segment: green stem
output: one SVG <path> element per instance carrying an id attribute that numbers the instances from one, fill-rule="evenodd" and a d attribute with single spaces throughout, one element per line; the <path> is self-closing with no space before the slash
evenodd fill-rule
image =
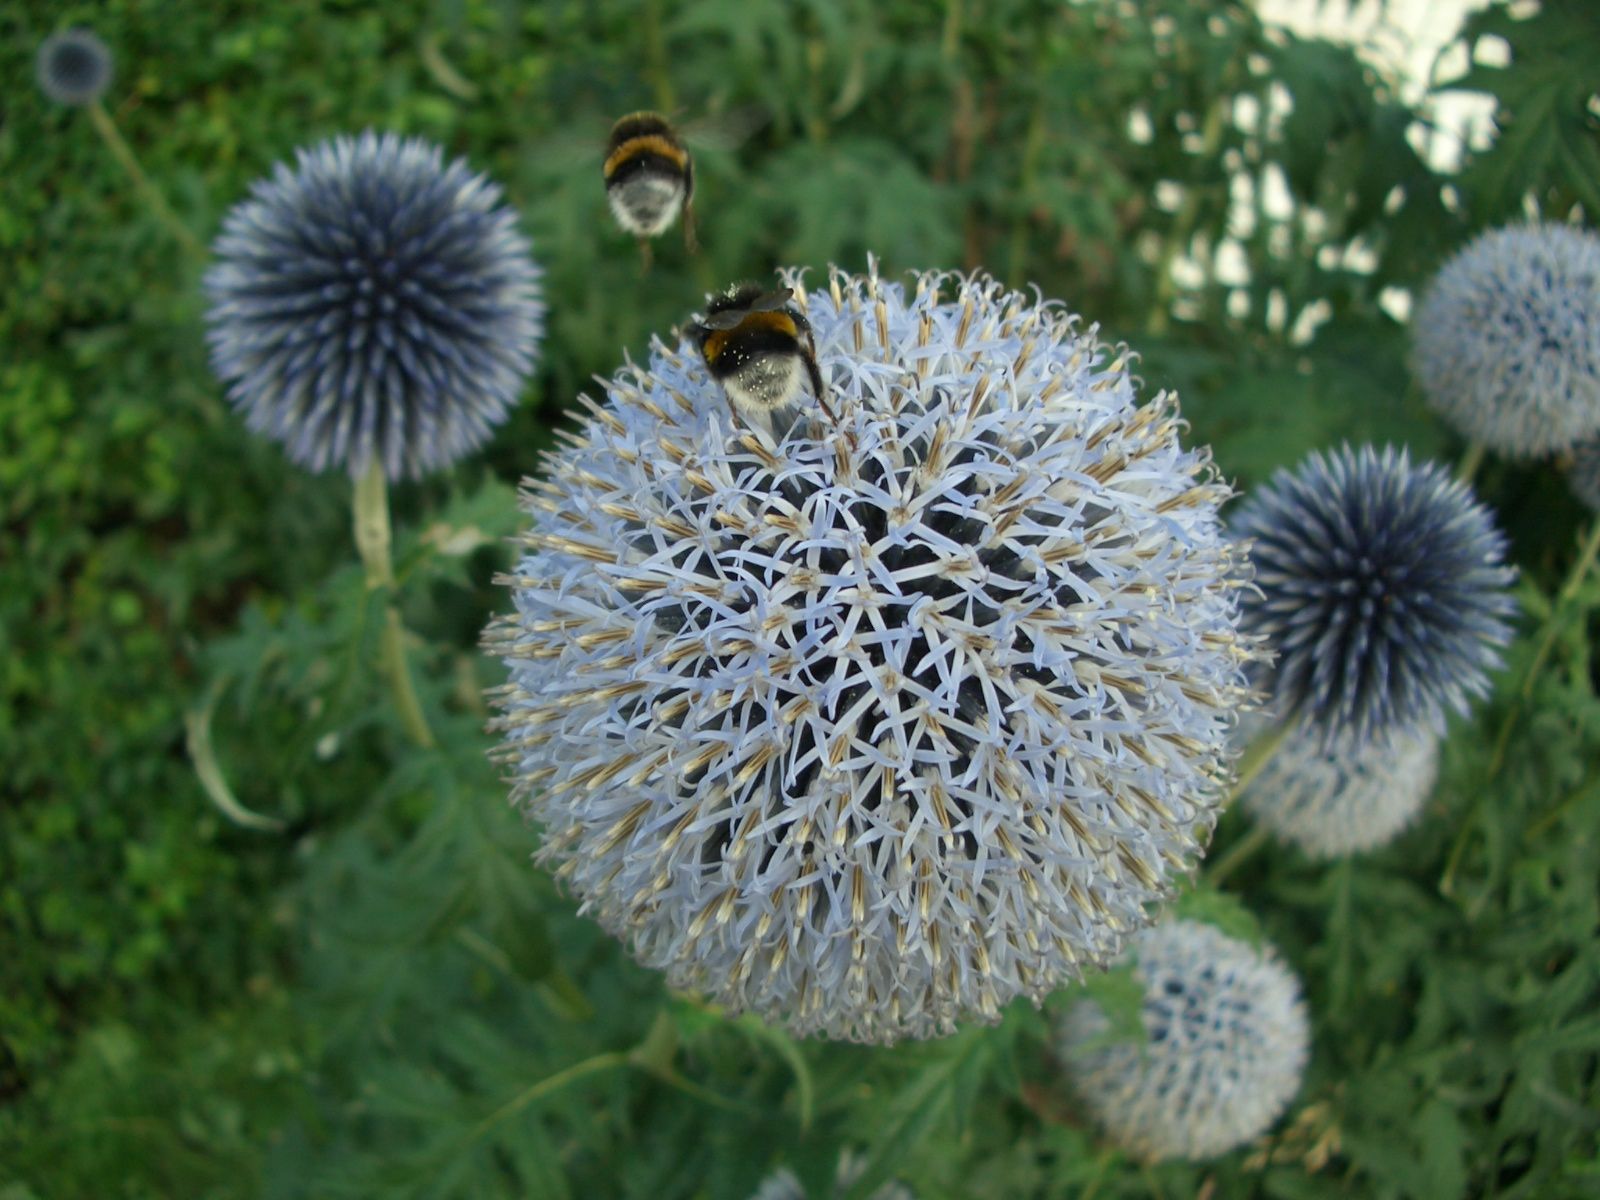
<path id="1" fill-rule="evenodd" d="M 375 456 L 356 484 L 354 495 L 354 535 L 364 565 L 368 590 L 386 589 L 390 595 L 385 605 L 385 621 L 381 642 L 381 665 L 388 678 L 395 703 L 407 735 L 419 746 L 429 748 L 436 745 L 414 688 L 405 658 L 404 627 L 393 599 L 396 583 L 390 554 L 391 538 L 385 479 L 381 462 Z"/>
<path id="2" fill-rule="evenodd" d="M 1243 792 L 1260 774 L 1288 736 L 1290 729 L 1289 721 L 1285 721 L 1253 741 L 1240 758 L 1236 780 L 1229 796 L 1229 805 L 1238 798 Z"/>
<path id="3" fill-rule="evenodd" d="M 1152 334 L 1163 335 L 1170 329 L 1171 316 L 1170 307 L 1176 296 L 1177 287 L 1172 274 L 1172 267 L 1193 236 L 1198 219 L 1202 199 L 1200 185 L 1192 180 L 1187 184 L 1183 201 L 1164 244 L 1156 268 L 1155 297 L 1146 327 Z M 1207 112 L 1202 129 L 1202 147 L 1196 161 L 1208 165 L 1216 160 L 1225 129 L 1225 106 L 1231 104 L 1231 97 L 1225 96 L 1213 102 Z"/>
<path id="4" fill-rule="evenodd" d="M 1535 655 L 1497 735 L 1488 775 L 1489 780 L 1495 779 L 1502 767 L 1510 736 L 1524 706 L 1531 699 L 1535 685 L 1553 649 L 1561 628 L 1566 608 L 1576 597 L 1600 553 L 1600 520 L 1596 520 L 1546 619 Z"/>
<path id="5" fill-rule="evenodd" d="M 496 1110 L 474 1127 L 469 1136 L 470 1141 L 477 1141 L 499 1124 L 533 1103 L 584 1077 L 629 1064 L 629 1053 L 622 1051 L 610 1051 L 593 1056 L 536 1082 Z"/>
<path id="6" fill-rule="evenodd" d="M 646 44 L 646 61 L 656 104 L 659 111 L 670 118 L 676 106 L 675 94 L 671 79 L 660 11 L 659 0 L 646 0 L 644 7 L 644 33 Z"/>
<path id="7" fill-rule="evenodd" d="M 1016 194 L 1020 208 L 1013 223 L 1008 261 L 1007 282 L 1012 289 L 1021 289 L 1026 283 L 1025 269 L 1028 236 L 1031 213 L 1029 208 L 1046 130 L 1045 98 L 1041 95 L 1033 107 L 1025 137 L 1022 166 Z"/>
<path id="8" fill-rule="evenodd" d="M 1558 594 L 1542 629 L 1540 642 L 1521 686 L 1514 696 L 1496 736 L 1488 769 L 1477 800 L 1465 818 L 1453 844 L 1438 886 L 1442 895 L 1454 895 L 1456 879 L 1468 841 L 1487 800 L 1487 784 L 1497 778 L 1504 765 L 1511 736 L 1520 718 L 1522 708 L 1531 699 L 1535 685 L 1552 651 L 1562 625 L 1566 607 L 1574 600 L 1600 554 L 1600 521 L 1596 519 L 1568 576 Z"/>
<path id="9" fill-rule="evenodd" d="M 1215 888 L 1220 888 L 1224 880 L 1265 844 L 1269 836 L 1267 826 L 1257 823 L 1241 838 L 1232 845 L 1226 853 L 1204 872 L 1205 881 Z"/>
<path id="10" fill-rule="evenodd" d="M 92 123 L 99 135 L 130 176 L 136 187 L 157 217 L 186 249 L 200 259 L 204 259 L 207 253 L 206 248 L 179 218 L 144 171 L 101 103 L 97 99 L 86 106 Z"/>
<path id="11" fill-rule="evenodd" d="M 1241 757 L 1236 780 L 1225 805 L 1229 808 L 1259 775 L 1283 743 L 1289 732 L 1289 722 L 1284 722 L 1253 741 Z M 1215 887 L 1220 887 L 1221 883 L 1268 841 L 1269 834 L 1266 826 L 1257 824 L 1222 856 L 1205 870 L 1205 880 Z"/>
<path id="12" fill-rule="evenodd" d="M 947 63 L 953 63 L 959 52 L 963 21 L 963 7 L 962 0 L 946 0 L 945 20 L 941 40 L 941 55 Z"/>
<path id="13" fill-rule="evenodd" d="M 1486 448 L 1482 442 L 1472 441 L 1468 446 L 1461 459 L 1457 469 L 1456 478 L 1463 483 L 1471 483 L 1485 456 Z"/>

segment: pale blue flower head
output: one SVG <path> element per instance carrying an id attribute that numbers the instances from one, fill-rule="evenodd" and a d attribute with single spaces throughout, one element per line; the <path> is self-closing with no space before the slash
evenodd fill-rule
<path id="1" fill-rule="evenodd" d="M 62 105 L 76 107 L 93 103 L 107 90 L 113 77 L 114 64 L 111 52 L 99 37 L 88 29 L 74 28 L 52 34 L 40 45 L 35 58 L 35 75 L 39 87 L 49 99 Z"/>
<path id="2" fill-rule="evenodd" d="M 1131 947 L 1135 976 L 1143 988 L 1143 1041 L 1114 1039 L 1108 1018 L 1093 998 L 1073 1002 L 1062 1020 L 1058 1047 L 1073 1092 L 1113 1143 L 1145 1159 L 1206 1159 L 1220 1155 L 1262 1134 L 1279 1118 L 1297 1093 L 1309 1052 L 1309 1027 L 1297 980 L 1269 948 L 1259 950 L 1208 925 L 1188 920 L 1168 920 L 1139 934 Z"/>
<path id="3" fill-rule="evenodd" d="M 518 793 L 545 831 L 541 855 L 593 915 L 673 984 L 808 1033 L 879 1042 L 949 1033 L 960 1019 L 992 1020 L 1017 995 L 1038 998 L 1116 953 L 1205 843 L 1218 803 L 1250 645 L 1235 634 L 1238 558 L 1217 517 L 1227 493 L 1204 454 L 1184 447 L 1172 398 L 1137 403 L 1126 357 L 1062 310 L 983 279 L 923 275 L 906 285 L 836 272 L 816 291 L 787 276 L 812 330 L 832 421 L 810 400 L 780 434 L 743 427 L 691 342 L 652 345 L 647 365 L 621 370 L 527 499 L 536 523 L 510 583 L 517 609 L 488 638 L 512 672 L 499 723 Z"/>
<path id="4" fill-rule="evenodd" d="M 1282 842 L 1296 846 L 1311 858 L 1330 859 L 1368 851 L 1391 842 L 1416 819 L 1434 785 L 1438 769 L 1439 736 L 1427 728 L 1397 732 L 1384 740 L 1327 744 L 1315 729 L 1299 726 L 1291 729 L 1241 796 L 1244 811 Z"/>
<path id="5" fill-rule="evenodd" d="M 1600 239 L 1593 232 L 1560 224 L 1532 224 L 1497 229 L 1479 236 L 1444 266 L 1424 294 L 1413 321 L 1413 371 L 1433 407 L 1467 437 L 1510 457 L 1537 457 L 1559 451 L 1600 432 Z"/>
<path id="6" fill-rule="evenodd" d="M 1261 676 L 1276 715 L 1313 726 L 1325 742 L 1384 740 L 1401 730 L 1441 726 L 1447 710 L 1464 711 L 1470 699 L 1488 691 L 1488 672 L 1499 663 L 1496 647 L 1508 641 L 1514 604 L 1507 591 L 1514 572 L 1503 563 L 1505 544 L 1488 510 L 1437 464 L 1413 466 L 1404 451 L 1367 447 L 1312 454 L 1294 471 L 1280 471 L 1246 499 L 1232 525 L 1239 538 L 1250 539 L 1255 588 L 1243 601 L 1243 628 L 1262 637 L 1277 659 Z"/>
<path id="7" fill-rule="evenodd" d="M 356 137 L 338 137 L 298 152 L 296 165 L 281 164 L 230 212 L 215 245 L 216 261 L 205 277 L 212 365 L 250 428 L 282 443 L 293 460 L 315 471 L 337 466 L 359 475 L 375 457 L 389 478 L 414 477 L 448 466 L 482 445 L 515 405 L 534 363 L 544 312 L 529 248 L 497 186 L 424 140 L 368 132 Z"/>

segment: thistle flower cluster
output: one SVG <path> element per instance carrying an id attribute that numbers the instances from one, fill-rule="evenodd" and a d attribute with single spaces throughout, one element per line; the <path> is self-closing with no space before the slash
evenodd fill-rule
<path id="1" fill-rule="evenodd" d="M 516 794 L 545 829 L 540 855 L 598 920 L 673 984 L 808 1033 L 877 1042 L 947 1033 L 965 1016 L 991 1021 L 1014 996 L 1040 997 L 1114 955 L 1205 844 L 1228 773 L 1227 743 L 1252 649 L 1235 634 L 1238 561 L 1217 517 L 1227 493 L 1203 455 L 1183 448 L 1173 400 L 1137 405 L 1125 358 L 1066 313 L 979 278 L 918 277 L 913 288 L 835 272 L 818 292 L 787 276 L 810 322 L 836 425 L 810 411 L 777 440 L 742 429 L 690 344 L 652 344 L 648 366 L 623 369 L 524 500 L 537 522 L 510 583 L 517 607 L 486 638 L 512 674 L 496 700 Z"/>
<path id="2" fill-rule="evenodd" d="M 1393 840 L 1417 817 L 1432 790 L 1438 770 L 1439 737 L 1427 729 L 1401 730 L 1385 741 L 1328 745 L 1312 728 L 1293 728 L 1241 796 L 1241 803 L 1252 818 L 1269 829 L 1279 840 L 1296 846 L 1312 858 L 1327 859 L 1375 849 Z"/>
<path id="3" fill-rule="evenodd" d="M 93 104 L 108 89 L 113 77 L 114 63 L 110 50 L 98 36 L 87 29 L 75 28 L 52 34 L 41 43 L 35 57 L 35 74 L 38 85 L 47 98 L 63 106 L 78 107 Z"/>
<path id="4" fill-rule="evenodd" d="M 1145 1042 L 1112 1039 L 1109 1020 L 1094 999 L 1081 999 L 1067 1010 L 1060 1029 L 1059 1049 L 1074 1092 L 1112 1141 L 1145 1159 L 1202 1159 L 1217 1156 L 1260 1135 L 1280 1116 L 1298 1091 L 1309 1048 L 1308 1024 L 1297 981 L 1269 949 L 1260 951 L 1207 925 L 1192 921 L 1169 921 L 1140 933 L 1133 945 L 1134 973 L 1143 989 L 1142 1022 Z"/>
<path id="5" fill-rule="evenodd" d="M 1238 537 L 1251 539 L 1256 589 L 1243 603 L 1242 628 L 1262 636 L 1278 658 L 1261 676 L 1279 717 L 1313 727 L 1324 742 L 1380 742 L 1401 731 L 1441 727 L 1446 710 L 1464 711 L 1470 698 L 1487 692 L 1489 672 L 1499 661 L 1495 648 L 1508 640 L 1513 603 L 1506 591 L 1514 572 L 1502 564 L 1505 545 L 1487 510 L 1437 465 L 1412 466 L 1405 451 L 1344 448 L 1330 454 L 1313 453 L 1295 472 L 1280 471 L 1244 503 L 1233 526 Z"/>
<path id="6" fill-rule="evenodd" d="M 391 480 L 445 467 L 482 445 L 515 403 L 532 366 L 543 324 L 537 272 L 512 211 L 500 204 L 500 188 L 423 140 L 368 132 L 358 137 L 339 137 L 298 152 L 296 165 L 279 164 L 228 216 L 215 246 L 217 261 L 205 278 L 212 365 L 251 428 L 284 444 L 292 460 L 317 471 L 339 464 L 358 476 L 374 458 Z"/>
<path id="7" fill-rule="evenodd" d="M 1412 364 L 1415 375 L 1434 408 L 1469 439 L 1479 441 L 1510 457 L 1535 457 L 1559 451 L 1600 433 L 1600 238 L 1592 232 L 1558 224 L 1535 224 L 1496 229 L 1478 237 L 1446 264 L 1426 291 L 1415 316 Z"/>

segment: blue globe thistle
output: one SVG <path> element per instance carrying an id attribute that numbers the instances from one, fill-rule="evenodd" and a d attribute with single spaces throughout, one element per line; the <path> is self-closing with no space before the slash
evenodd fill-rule
<path id="1" fill-rule="evenodd" d="M 1414 318 L 1413 371 L 1433 407 L 1467 437 L 1510 457 L 1533 457 L 1559 451 L 1600 432 L 1600 238 L 1592 232 L 1558 224 L 1537 224 L 1498 229 L 1479 236 L 1445 265 L 1427 289 Z"/>
<path id="2" fill-rule="evenodd" d="M 496 701 L 516 794 L 545 829 L 540 855 L 598 920 L 673 984 L 807 1033 L 876 1042 L 949 1033 L 960 1019 L 992 1020 L 1019 994 L 1037 999 L 1113 955 L 1203 849 L 1229 772 L 1228 735 L 1242 701 L 1250 645 L 1235 635 L 1238 558 L 1217 517 L 1227 493 L 1204 454 L 1183 448 L 1172 398 L 1137 404 L 1126 359 L 1063 311 L 980 278 L 917 277 L 914 288 L 832 272 L 826 289 L 799 293 L 834 421 L 812 397 L 779 434 L 745 428 L 691 341 L 652 345 L 647 366 L 623 369 L 525 499 L 537 522 L 510 583 L 517 611 L 491 628 L 487 648 L 506 659 L 512 679 Z"/>
<path id="3" fill-rule="evenodd" d="M 50 36 L 39 46 L 35 60 L 35 73 L 38 86 L 50 100 L 63 105 L 75 107 L 88 105 L 99 99 L 111 84 L 114 66 L 110 50 L 100 38 L 88 29 L 67 29 Z"/>
<path id="4" fill-rule="evenodd" d="M 1263 638 L 1277 659 L 1261 676 L 1279 716 L 1314 725 L 1325 739 L 1381 740 L 1394 731 L 1442 724 L 1445 710 L 1465 711 L 1469 698 L 1486 692 L 1489 672 L 1499 661 L 1494 648 L 1508 641 L 1513 603 L 1506 591 L 1514 572 L 1502 564 L 1505 544 L 1487 509 L 1437 465 L 1412 466 L 1405 451 L 1344 448 L 1331 454 L 1314 453 L 1293 472 L 1281 471 L 1246 500 L 1233 525 L 1239 538 L 1252 539 L 1256 589 L 1243 602 L 1243 628 Z"/>
<path id="5" fill-rule="evenodd" d="M 1600 437 L 1579 444 L 1573 451 L 1573 460 L 1568 471 L 1568 482 L 1577 498 L 1593 511 L 1600 512 Z"/>
<path id="6" fill-rule="evenodd" d="M 1299 1088 L 1309 1050 L 1309 1027 L 1297 980 L 1268 947 L 1261 950 L 1197 921 L 1169 920 L 1138 935 L 1130 951 L 1144 998 L 1140 1013 L 1145 1041 L 1115 1039 L 1109 1020 L 1096 1001 L 1085 996 L 1066 1010 L 1060 1027 L 1059 1052 L 1073 1092 L 1113 1143 L 1147 1160 L 1204 1159 L 1220 1155 L 1260 1135 L 1284 1112 Z"/>
<path id="7" fill-rule="evenodd" d="M 1429 729 L 1396 732 L 1386 741 L 1328 745 L 1315 729 L 1293 728 L 1240 797 L 1245 811 L 1281 841 L 1296 846 L 1313 859 L 1330 859 L 1371 850 L 1393 841 L 1419 814 L 1437 778 L 1439 737 Z"/>
<path id="8" fill-rule="evenodd" d="M 283 443 L 292 460 L 317 471 L 339 464 L 358 476 L 375 456 L 390 480 L 444 468 L 483 444 L 520 397 L 543 328 L 537 268 L 498 187 L 457 159 L 445 166 L 440 149 L 425 141 L 367 132 L 357 137 L 339 137 L 299 151 L 294 169 L 282 163 L 231 211 L 215 244 L 217 260 L 205 277 L 212 365 L 250 428 Z"/>

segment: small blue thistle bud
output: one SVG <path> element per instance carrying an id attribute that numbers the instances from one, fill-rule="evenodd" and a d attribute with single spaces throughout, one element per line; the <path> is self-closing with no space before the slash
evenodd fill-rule
<path id="1" fill-rule="evenodd" d="M 514 406 L 534 362 L 543 322 L 537 268 L 498 187 L 457 159 L 445 166 L 440 149 L 424 141 L 368 131 L 357 137 L 339 137 L 299 151 L 294 169 L 282 163 L 231 211 L 215 244 L 217 260 L 205 278 L 212 365 L 250 428 L 283 443 L 292 460 L 318 471 L 340 464 L 357 476 L 375 456 L 390 480 L 444 468 L 482 445 Z"/>
<path id="2" fill-rule="evenodd" d="M 1375 849 L 1395 839 L 1417 817 L 1437 777 L 1439 737 L 1429 729 L 1396 732 L 1385 741 L 1326 744 L 1314 729 L 1293 728 L 1240 797 L 1244 810 L 1282 842 L 1292 844 L 1314 859 L 1331 859 Z"/>
<path id="3" fill-rule="evenodd" d="M 1331 454 L 1314 453 L 1293 472 L 1279 471 L 1244 503 L 1233 524 L 1240 539 L 1251 539 L 1256 588 L 1243 602 L 1243 629 L 1262 636 L 1277 658 L 1261 677 L 1278 717 L 1314 725 L 1324 739 L 1380 740 L 1399 730 L 1442 725 L 1445 710 L 1464 711 L 1470 698 L 1487 692 L 1489 671 L 1500 662 L 1494 648 L 1508 641 L 1514 604 L 1506 590 L 1515 573 L 1502 564 L 1505 544 L 1487 509 L 1437 465 L 1412 466 L 1405 451 L 1344 448 Z"/>
<path id="4" fill-rule="evenodd" d="M 1473 240 L 1441 269 L 1423 296 L 1414 319 L 1413 371 L 1433 407 L 1465 436 L 1510 457 L 1535 457 L 1553 453 L 1600 433 L 1600 238 L 1590 231 L 1558 224 L 1517 225 L 1488 232 Z"/>
<path id="5" fill-rule="evenodd" d="M 1145 1041 L 1111 1040 L 1111 1024 L 1095 1000 L 1085 997 L 1068 1007 L 1060 1026 L 1059 1049 L 1073 1092 L 1114 1143 L 1147 1160 L 1213 1158 L 1260 1135 L 1284 1112 L 1299 1088 L 1309 1049 L 1309 1027 L 1297 980 L 1269 948 L 1259 950 L 1198 921 L 1168 920 L 1137 935 L 1130 950 L 1144 995 L 1141 1016 Z"/>
<path id="6" fill-rule="evenodd" d="M 874 271 L 807 292 L 793 272 L 784 279 L 813 339 L 822 393 L 797 400 L 779 431 L 750 429 L 691 341 L 652 345 L 647 365 L 622 369 L 526 498 L 537 523 L 510 583 L 516 608 L 486 639 L 511 670 L 498 718 L 518 795 L 544 830 L 540 855 L 597 919 L 676 985 L 809 1034 L 876 1042 L 949 1034 L 961 1019 L 993 1021 L 1015 996 L 1039 998 L 1115 954 L 1203 847 L 1225 784 L 1251 643 L 1236 636 L 1239 561 L 1218 520 L 1227 493 L 1203 452 L 1185 448 L 1171 396 L 1138 403 L 1126 351 L 1104 345 L 1067 312 L 984 279 L 921 275 L 911 285 L 881 281 Z"/>
<path id="7" fill-rule="evenodd" d="M 36 52 L 35 71 L 38 86 L 49 99 L 65 106 L 78 107 L 92 104 L 107 90 L 113 77 L 114 63 L 110 50 L 97 35 L 86 29 L 77 28 L 62 31 L 47 37 Z"/>

